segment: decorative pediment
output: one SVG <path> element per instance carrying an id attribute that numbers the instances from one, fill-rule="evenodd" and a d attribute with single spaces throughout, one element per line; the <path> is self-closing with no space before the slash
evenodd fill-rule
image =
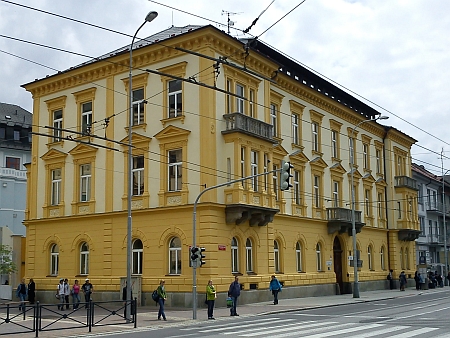
<path id="1" fill-rule="evenodd" d="M 51 149 L 50 150 L 45 153 L 45 154 L 41 156 L 41 159 L 48 162 L 49 161 L 60 161 L 65 159 L 65 156 L 66 158 L 68 154 L 64 152 L 58 151 L 60 150 Z"/>
<path id="2" fill-rule="evenodd" d="M 273 153 L 275 157 L 284 157 L 289 154 L 288 153 L 285 148 L 278 144 L 273 149 Z"/>
<path id="3" fill-rule="evenodd" d="M 306 156 L 302 150 L 298 150 L 293 153 L 289 155 L 290 160 L 293 162 L 299 162 L 303 164 L 304 164 L 310 161 L 309 160 Z"/>
<path id="4" fill-rule="evenodd" d="M 191 132 L 191 131 L 171 125 L 168 126 L 158 133 L 154 135 L 155 138 L 161 141 L 161 140 L 173 138 L 179 138 L 186 139 L 187 137 Z"/>
<path id="5" fill-rule="evenodd" d="M 78 145 L 73 148 L 73 149 L 69 151 L 69 154 L 76 157 L 79 156 L 93 155 L 98 149 L 98 148 L 85 144 L 78 144 Z"/>
<path id="6" fill-rule="evenodd" d="M 345 168 L 339 162 L 334 164 L 330 167 L 330 171 L 337 174 L 343 175 L 347 172 Z"/>
<path id="7" fill-rule="evenodd" d="M 321 157 L 317 157 L 310 161 L 310 165 L 313 166 L 323 169 L 329 166 L 327 164 Z"/>
<path id="8" fill-rule="evenodd" d="M 356 169 L 353 169 L 353 175 L 354 179 L 358 180 L 362 178 L 363 177 L 360 172 Z M 351 171 L 349 172 L 348 173 L 348 177 L 350 178 L 352 171 Z"/>
<path id="9" fill-rule="evenodd" d="M 366 173 L 362 178 L 363 182 L 366 184 L 372 184 L 376 181 L 375 179 L 370 173 Z"/>
<path id="10" fill-rule="evenodd" d="M 148 145 L 152 138 L 147 136 L 132 132 L 132 145 L 139 148 L 143 148 L 148 147 Z M 123 139 L 119 142 L 124 143 L 122 146 L 128 146 L 124 144 L 128 144 L 128 136 Z"/>
<path id="11" fill-rule="evenodd" d="M 386 187 L 387 185 L 387 184 L 384 178 L 383 177 L 379 177 L 375 182 L 375 183 L 377 186 Z"/>

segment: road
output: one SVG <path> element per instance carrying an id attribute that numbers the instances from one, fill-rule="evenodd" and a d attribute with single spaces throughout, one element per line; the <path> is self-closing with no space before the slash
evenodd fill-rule
<path id="1" fill-rule="evenodd" d="M 213 321 L 193 321 L 178 323 L 166 328 L 156 327 L 144 327 L 121 332 L 98 334 L 94 337 L 108 336 L 118 338 L 163 338 L 200 337 L 204 338 L 221 337 L 269 337 L 278 338 L 287 337 L 320 338 L 330 337 L 339 338 L 362 338 L 366 337 L 387 338 L 404 338 L 425 336 L 436 338 L 450 337 L 450 322 L 448 314 L 450 307 L 450 291 L 436 293 L 417 293 L 417 295 L 386 300 L 327 307 L 256 316 L 226 317 Z"/>

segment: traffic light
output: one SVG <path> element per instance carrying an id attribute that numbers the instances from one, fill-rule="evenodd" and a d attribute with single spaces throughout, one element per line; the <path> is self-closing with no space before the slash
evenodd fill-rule
<path id="1" fill-rule="evenodd" d="M 201 247 L 199 248 L 200 252 L 200 258 L 198 260 L 198 265 L 196 266 L 200 267 L 205 264 L 207 263 L 203 260 L 205 257 L 205 255 L 203 255 L 203 251 L 204 252 L 207 250 L 203 247 Z"/>
<path id="2" fill-rule="evenodd" d="M 200 258 L 201 261 L 201 255 L 200 248 L 196 247 L 191 247 L 190 252 L 191 265 L 195 267 L 197 267 L 197 264 Z"/>
<path id="3" fill-rule="evenodd" d="M 287 162 L 283 160 L 281 164 L 280 181 L 280 190 L 284 191 L 289 189 L 289 188 L 293 186 L 289 183 L 290 179 L 294 175 L 291 175 L 290 171 L 293 167 L 290 162 Z"/>

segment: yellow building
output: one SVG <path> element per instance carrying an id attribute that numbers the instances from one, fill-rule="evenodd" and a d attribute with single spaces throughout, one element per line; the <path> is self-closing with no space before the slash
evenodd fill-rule
<path id="1" fill-rule="evenodd" d="M 244 291 L 241 297 L 243 302 L 267 299 L 270 275 L 276 273 L 285 286 L 283 294 L 289 297 L 351 291 L 353 279 L 351 221 L 351 175 L 354 179 L 357 241 L 363 263 L 358 272 L 362 290 L 385 288 L 387 270 L 413 272 L 415 259 L 414 240 L 418 233 L 415 181 L 411 179 L 410 147 L 416 140 L 393 128 L 372 121 L 379 113 L 261 42 L 238 40 L 211 26 L 190 26 L 181 28 L 173 27 L 136 43 L 133 52 L 133 120 L 132 272 L 136 291 L 142 303 L 149 303 L 151 294 L 161 278 L 165 279 L 171 305 L 192 305 L 192 270 L 189 266 L 189 249 L 193 242 L 193 203 L 204 188 L 247 176 L 269 172 L 264 176 L 209 191 L 202 196 L 197 208 L 197 244 L 206 248 L 206 264 L 197 270 L 199 292 L 203 292 L 209 278 L 213 279 L 220 294 L 226 292 L 234 275 L 239 275 Z M 94 285 L 96 299 L 118 299 L 121 282 L 126 275 L 127 245 L 127 201 L 128 87 L 129 53 L 126 47 L 95 60 L 25 85 L 33 97 L 33 137 L 32 162 L 27 166 L 29 179 L 26 215 L 27 238 L 25 274 L 36 281 L 42 300 L 50 300 L 60 277 L 83 280 L 88 276 Z M 285 192 L 279 190 L 279 171 L 282 159 L 293 164 L 291 188 Z M 354 170 L 352 174 L 348 139 L 353 141 Z M 188 81 L 176 81 L 177 76 Z"/>

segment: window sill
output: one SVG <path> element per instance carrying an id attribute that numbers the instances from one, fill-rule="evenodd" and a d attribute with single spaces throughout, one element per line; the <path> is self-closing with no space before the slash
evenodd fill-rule
<path id="1" fill-rule="evenodd" d="M 54 275 L 53 274 L 49 275 L 46 275 L 46 277 L 51 277 L 49 278 L 54 277 L 54 278 L 58 277 L 58 275 Z"/>
<path id="2" fill-rule="evenodd" d="M 257 273 L 250 271 L 252 272 L 247 272 L 247 275 L 250 276 L 256 276 L 257 274 Z"/>
<path id="3" fill-rule="evenodd" d="M 142 129 L 145 131 L 146 131 L 147 125 L 146 123 L 140 123 L 142 124 L 134 125 L 130 128 L 133 130 L 137 130 Z M 128 134 L 129 129 L 128 125 L 126 128 L 125 126 L 125 130 L 127 131 Z"/>
<path id="4" fill-rule="evenodd" d="M 300 144 L 294 143 L 291 144 L 291 145 L 293 149 L 300 149 L 303 153 L 304 148 L 305 147 Z"/>
<path id="5" fill-rule="evenodd" d="M 185 115 L 180 115 L 180 116 L 165 118 L 160 120 L 163 126 L 167 123 L 173 122 L 176 121 L 181 121 L 182 125 L 183 123 L 184 125 Z"/>
<path id="6" fill-rule="evenodd" d="M 314 150 L 312 150 L 312 155 L 314 155 L 318 156 L 322 158 L 323 154 L 322 152 Z"/>

